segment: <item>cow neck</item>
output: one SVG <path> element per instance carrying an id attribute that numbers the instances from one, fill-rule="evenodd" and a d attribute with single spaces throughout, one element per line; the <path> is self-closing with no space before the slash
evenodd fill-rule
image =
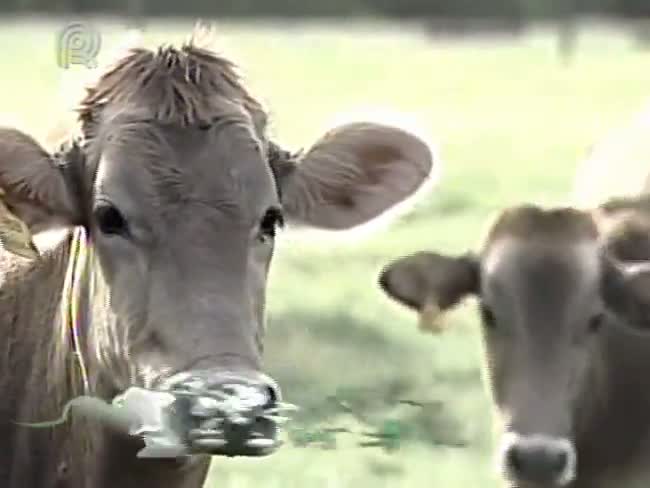
<path id="1" fill-rule="evenodd" d="M 82 225 L 73 229 L 70 248 L 70 252 L 66 272 L 61 303 L 61 315 L 70 338 L 75 361 L 82 379 L 85 394 L 90 393 L 90 383 L 81 341 L 82 331 L 83 312 L 82 308 L 83 298 L 82 294 L 85 288 L 84 284 L 92 286 L 91 274 L 93 248 L 86 229 Z M 90 297 L 94 296 L 90 291 Z"/>

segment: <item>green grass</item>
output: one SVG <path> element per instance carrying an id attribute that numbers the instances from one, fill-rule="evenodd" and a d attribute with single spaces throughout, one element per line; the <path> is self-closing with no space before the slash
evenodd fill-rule
<path id="1" fill-rule="evenodd" d="M 406 27 L 377 24 L 326 26 L 300 26 L 228 24 L 221 27 L 224 49 L 239 61 L 256 92 L 268 103 L 273 119 L 273 131 L 284 144 L 295 147 L 308 145 L 338 112 L 374 105 L 407 112 L 439 143 L 444 163 L 441 182 L 410 214 L 386 231 L 362 241 L 335 245 L 320 238 L 307 243 L 286 236 L 273 265 L 269 294 L 269 325 L 266 359 L 269 371 L 283 385 L 286 399 L 303 406 L 298 425 L 363 426 L 326 399 L 333 394 L 345 399 L 376 428 L 384 419 L 399 419 L 410 429 L 399 451 L 357 447 L 358 437 L 342 434 L 336 450 L 289 447 L 263 460 L 215 460 L 208 487 L 230 488 L 261 486 L 268 488 L 429 487 L 487 488 L 498 485 L 492 465 L 491 409 L 480 375 L 481 350 L 472 303 L 450 314 L 453 328 L 443 337 L 420 336 L 416 329 L 414 316 L 384 298 L 375 284 L 378 269 L 393 258 L 423 248 L 460 252 L 477 244 L 487 218 L 502 206 L 526 200 L 561 203 L 569 190 L 574 169 L 588 146 L 639 108 L 650 85 L 649 55 L 618 34 L 594 30 L 584 32 L 575 65 L 562 67 L 555 56 L 553 36 L 538 31 L 512 44 L 491 41 L 433 42 Z M 43 134 L 63 102 L 56 89 L 64 73 L 55 65 L 54 34 L 61 23 L 5 22 L 0 30 L 3 74 L 0 80 L 3 113 L 20 119 L 38 135 Z M 189 24 L 163 23 L 150 26 L 150 40 L 180 40 Z M 118 40 L 119 25 L 97 22 L 104 34 L 104 51 Z M 419 408 L 395 405 L 399 398 L 443 402 L 439 407 Z M 461 440 L 467 447 L 445 447 Z"/>

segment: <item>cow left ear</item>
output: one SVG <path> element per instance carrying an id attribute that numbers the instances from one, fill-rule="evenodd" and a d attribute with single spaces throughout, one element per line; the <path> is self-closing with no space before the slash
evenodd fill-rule
<path id="1" fill-rule="evenodd" d="M 443 317 L 444 313 L 458 305 L 465 298 L 479 293 L 480 267 L 478 258 L 470 253 L 459 256 L 451 256 L 430 252 L 423 251 L 396 259 L 384 266 L 379 275 L 378 282 L 380 287 L 389 298 L 419 313 L 419 327 L 423 332 L 440 333 L 447 327 Z"/>
<path id="2" fill-rule="evenodd" d="M 344 230 L 369 222 L 413 195 L 430 179 L 435 165 L 440 164 L 435 159 L 433 151 L 426 142 L 408 131 L 390 126 L 366 122 L 344 124 L 328 132 L 294 163 L 285 163 L 282 169 L 276 172 L 285 214 L 287 221 L 326 230 Z"/>
<path id="3" fill-rule="evenodd" d="M 5 250 L 29 258 L 38 258 L 38 253 L 33 240 L 34 236 L 45 231 L 75 225 L 81 220 L 78 208 L 55 157 L 51 155 L 31 136 L 13 128 L 0 128 L 0 239 Z"/>

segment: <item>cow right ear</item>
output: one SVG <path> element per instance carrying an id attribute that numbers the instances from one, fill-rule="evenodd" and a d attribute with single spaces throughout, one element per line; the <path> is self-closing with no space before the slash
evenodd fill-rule
<path id="1" fill-rule="evenodd" d="M 0 127 L 0 239 L 5 250 L 24 257 L 33 258 L 39 257 L 33 241 L 33 236 L 44 231 L 76 225 L 80 220 L 79 210 L 61 171 L 57 166 L 53 157 L 32 137 L 16 129 Z"/>
<path id="2" fill-rule="evenodd" d="M 602 255 L 601 294 L 604 304 L 621 319 L 622 324 L 632 329 L 646 334 L 650 332 L 650 262 L 620 263 L 610 257 Z"/>
<path id="3" fill-rule="evenodd" d="M 420 252 L 396 260 L 386 265 L 379 275 L 379 285 L 390 298 L 419 313 L 419 325 L 422 332 L 439 333 L 445 328 L 441 314 L 457 305 L 468 295 L 479 293 L 479 264 L 477 259 L 469 254 L 458 257 L 446 256 L 430 252 Z"/>

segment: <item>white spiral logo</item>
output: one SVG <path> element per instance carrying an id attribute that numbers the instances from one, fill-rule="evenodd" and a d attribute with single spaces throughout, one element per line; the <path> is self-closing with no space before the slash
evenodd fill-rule
<path id="1" fill-rule="evenodd" d="M 101 38 L 100 33 L 88 25 L 81 23 L 74 23 L 68 25 L 61 30 L 57 37 L 57 62 L 60 67 L 66 69 L 73 65 L 77 64 L 92 68 L 96 67 L 97 63 L 96 58 L 99 52 L 101 45 Z"/>

